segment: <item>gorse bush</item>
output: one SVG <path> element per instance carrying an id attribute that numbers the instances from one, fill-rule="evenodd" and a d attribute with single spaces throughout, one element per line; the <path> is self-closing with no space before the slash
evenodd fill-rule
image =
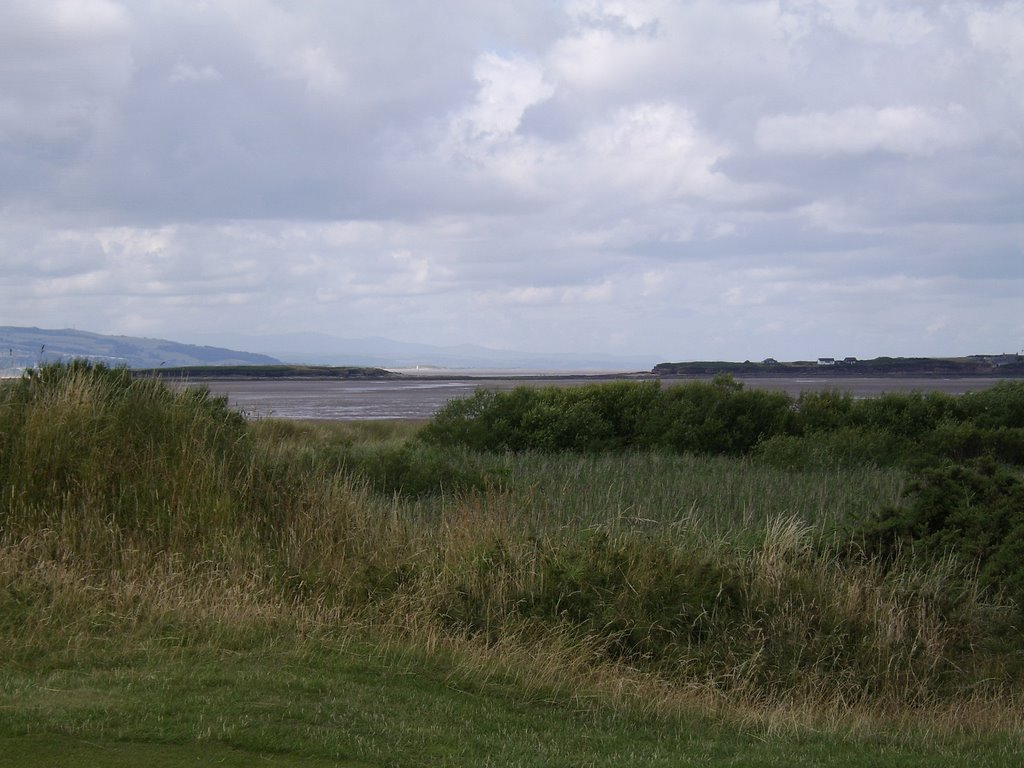
<path id="1" fill-rule="evenodd" d="M 520 597 L 521 609 L 526 615 L 567 622 L 593 637 L 599 637 L 607 654 L 636 662 L 655 658 L 662 664 L 706 644 L 713 626 L 728 628 L 741 622 L 748 592 L 742 578 L 710 550 L 687 551 L 658 538 L 622 537 L 617 540 L 600 532 L 542 553 L 537 588 Z"/>
<path id="2" fill-rule="evenodd" d="M 954 557 L 970 569 L 976 568 L 980 585 L 1010 596 L 1024 612 L 1024 479 L 989 460 L 976 460 L 963 465 L 950 463 L 924 470 L 909 488 L 910 501 L 905 505 L 883 508 L 860 523 L 851 530 L 853 540 L 860 543 L 867 555 L 892 561 L 908 555 L 926 561 Z"/>

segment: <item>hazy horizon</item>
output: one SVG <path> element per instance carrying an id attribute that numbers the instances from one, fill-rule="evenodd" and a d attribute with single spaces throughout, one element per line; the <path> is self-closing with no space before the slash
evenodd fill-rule
<path id="1" fill-rule="evenodd" d="M 644 356 L 617 356 L 585 353 L 533 353 L 528 350 L 502 350 L 472 345 L 441 346 L 409 343 L 381 337 L 347 339 L 318 334 L 291 334 L 226 338 L 221 344 L 205 338 L 189 340 L 97 334 L 83 329 L 34 329 L 0 326 L 0 345 L 11 345 L 9 370 L 18 370 L 42 359 L 69 359 L 76 356 L 118 365 L 118 358 L 109 356 L 119 349 L 139 357 L 139 362 L 127 362 L 132 367 L 179 366 L 210 364 L 209 352 L 189 361 L 174 356 L 195 357 L 196 352 L 213 348 L 249 355 L 268 355 L 283 364 L 379 367 L 402 373 L 430 375 L 439 372 L 457 372 L 461 375 L 544 375 L 648 372 L 659 363 L 699 362 L 759 363 L 763 360 L 731 360 L 724 358 L 665 360 Z M 963 359 L 969 357 L 999 356 L 1006 351 L 978 350 L 966 354 L 933 356 L 928 359 Z M 772 359 L 781 363 L 814 362 L 825 356 L 842 361 L 845 356 L 807 354 L 794 358 Z M 273 360 L 243 362 L 240 357 L 229 355 L 213 365 L 268 364 Z M 194 344 L 196 349 L 175 349 Z M 97 337 L 91 349 L 89 339 Z M 20 366 L 13 364 L 16 356 Z"/>
<path id="2" fill-rule="evenodd" d="M 0 325 L 66 328 L 185 341 L 318 332 L 342 338 L 388 337 L 404 343 L 674 360 L 963 355 L 1020 351 L 1024 345 L 1024 1 L 806 0 L 570 0 L 296 3 L 260 0 L 172 4 L 98 0 L 10 0 L 0 34 Z"/>

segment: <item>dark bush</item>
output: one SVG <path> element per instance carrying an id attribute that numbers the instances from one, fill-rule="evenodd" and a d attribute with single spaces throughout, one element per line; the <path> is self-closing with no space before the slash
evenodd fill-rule
<path id="1" fill-rule="evenodd" d="M 792 416 L 792 400 L 785 394 L 755 390 L 747 391 L 729 377 L 719 377 L 713 382 L 696 382 L 664 389 L 657 383 L 614 383 L 571 388 L 518 388 L 510 392 L 479 392 L 467 399 L 450 402 L 421 433 L 423 441 L 439 445 L 459 445 L 478 450 L 499 450 L 595 451 L 645 448 L 735 454 L 747 452 L 761 439 L 787 430 Z"/>
<path id="2" fill-rule="evenodd" d="M 987 428 L 968 423 L 944 421 L 921 440 L 923 452 L 937 459 L 945 459 L 961 462 L 986 456 L 1001 462 L 1014 465 L 1024 465 L 1024 428 Z"/>
<path id="3" fill-rule="evenodd" d="M 760 441 L 785 432 L 789 429 L 792 416 L 792 400 L 787 394 L 755 390 L 744 390 L 742 384 L 722 375 L 710 383 L 694 382 L 664 390 L 656 411 L 650 414 L 645 432 L 649 447 L 668 448 L 677 452 L 689 452 L 738 455 L 748 452 Z"/>
<path id="4" fill-rule="evenodd" d="M 888 393 L 856 401 L 851 415 L 855 426 L 864 426 L 868 428 L 882 430 L 908 438 L 919 438 L 929 432 L 945 419 L 955 417 L 957 413 L 957 401 L 955 396 L 937 392 L 924 393 L 912 392 L 908 393 Z"/>
<path id="5" fill-rule="evenodd" d="M 636 537 L 614 539 L 603 532 L 555 541 L 536 542 L 535 556 L 526 559 L 497 542 L 476 552 L 469 561 L 455 567 L 459 574 L 436 605 L 442 620 L 451 630 L 485 637 L 508 619 L 529 619 L 544 627 L 563 626 L 596 644 L 608 658 L 644 663 L 655 668 L 671 668 L 683 657 L 701 653 L 699 646 L 713 643 L 744 619 L 746 581 L 739 570 L 716 563 L 710 554 L 681 551 L 668 542 Z M 526 562 L 534 573 L 530 588 L 522 591 L 495 590 L 494 586 L 520 576 Z"/>
<path id="6" fill-rule="evenodd" d="M 960 396 L 957 401 L 959 414 L 962 419 L 982 429 L 998 429 L 1003 428 L 1024 429 L 1024 381 L 1001 381 L 992 387 L 981 391 Z"/>
<path id="7" fill-rule="evenodd" d="M 572 388 L 547 387 L 537 388 L 520 387 L 508 392 L 477 391 L 471 398 L 452 401 L 442 408 L 420 435 L 425 442 L 437 445 L 458 445 L 477 450 L 548 450 L 601 451 L 627 448 L 637 444 L 642 423 L 658 405 L 659 391 L 657 383 L 614 383 Z"/>
<path id="8" fill-rule="evenodd" d="M 981 585 L 1003 592 L 1024 607 L 1024 480 L 1021 475 L 999 465 L 990 459 L 982 459 L 963 464 L 950 463 L 924 470 L 911 486 L 909 503 L 903 506 L 886 508 L 855 526 L 852 532 L 855 540 L 861 541 L 865 554 L 892 561 L 901 553 L 932 560 L 946 556 L 956 556 L 967 568 L 977 568 Z"/>
<path id="9" fill-rule="evenodd" d="M 845 428 L 851 428 L 854 424 L 854 400 L 850 393 L 837 390 L 825 390 L 818 392 L 802 392 L 795 403 L 797 414 L 795 419 L 796 429 L 799 433 L 808 433 L 829 432 Z"/>
<path id="10" fill-rule="evenodd" d="M 959 461 L 986 456 L 1014 465 L 1024 464 L 1024 383 L 1002 383 L 980 393 L 958 396 L 937 393 L 892 393 L 860 400 L 838 390 L 803 394 L 796 400 L 783 393 L 747 389 L 728 376 L 718 376 L 712 382 L 698 381 L 662 388 L 658 382 L 625 382 L 569 388 L 518 388 L 509 392 L 479 391 L 468 399 L 451 401 L 420 434 L 423 441 L 436 446 L 458 446 L 477 451 L 597 451 L 639 449 L 733 455 L 755 453 L 768 462 L 795 468 L 865 464 L 920 469 L 948 459 Z"/>

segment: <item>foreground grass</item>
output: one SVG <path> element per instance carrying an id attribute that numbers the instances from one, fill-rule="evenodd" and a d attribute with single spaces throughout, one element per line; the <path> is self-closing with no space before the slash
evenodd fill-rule
<path id="1" fill-rule="evenodd" d="M 80 648 L 72 655 L 57 651 L 0 667 L 0 766 L 92 766 L 205 764 L 303 766 L 579 766 L 770 766 L 809 765 L 852 766 L 1019 766 L 1019 746 L 1003 737 L 945 739 L 934 734 L 886 735 L 803 731 L 773 734 L 696 714 L 654 714 L 629 705 L 563 695 L 519 684 L 506 674 L 483 677 L 460 670 L 457 655 L 371 645 L 366 642 L 277 634 L 233 651 L 206 645 L 182 647 L 169 638 L 153 638 L 115 649 L 102 642 Z"/>

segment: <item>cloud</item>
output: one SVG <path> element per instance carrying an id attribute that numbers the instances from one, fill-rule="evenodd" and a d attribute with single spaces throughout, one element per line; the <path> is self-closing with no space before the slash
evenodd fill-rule
<path id="1" fill-rule="evenodd" d="M 932 155 L 937 151 L 966 144 L 974 138 L 974 131 L 965 110 L 957 104 L 942 110 L 930 109 L 913 106 L 873 108 L 858 106 L 831 113 L 816 112 L 796 115 L 779 115 L 763 117 L 759 122 L 756 131 L 756 145 L 764 151 L 801 154 L 858 153 L 881 151 L 907 155 Z"/>
<path id="2" fill-rule="evenodd" d="M 976 48 L 1002 60 L 1006 67 L 1006 75 L 1018 78 L 1024 75 L 1024 3 L 1016 2 L 1000 7 L 987 8 L 972 12 L 967 19 L 968 32 L 971 42 Z"/>
<path id="3" fill-rule="evenodd" d="M 504 58 L 492 52 L 479 57 L 473 67 L 474 77 L 478 85 L 478 92 L 473 103 L 455 115 L 452 120 L 452 129 L 463 142 L 486 142 L 503 138 L 516 133 L 527 109 L 549 98 L 554 92 L 554 87 L 545 80 L 543 70 L 536 63 L 520 58 Z"/>
<path id="4" fill-rule="evenodd" d="M 700 131 L 691 112 L 669 103 L 640 103 L 619 109 L 604 122 L 591 128 L 581 136 L 578 145 L 571 149 L 569 163 L 575 165 L 589 164 L 590 182 L 602 183 L 617 191 L 664 201 L 683 196 L 716 196 L 726 191 L 729 186 L 727 179 L 712 168 L 727 151 L 722 145 Z"/>
<path id="5" fill-rule="evenodd" d="M 38 60 L 56 52 L 61 54 L 93 47 L 101 47 L 112 41 L 123 40 L 131 31 L 130 16 L 120 4 L 111 0 L 59 0 L 49 3 L 39 3 L 32 0 L 10 0 L 5 5 L 6 22 L 0 32 L 0 42 L 4 51 L 3 58 L 8 61 L 29 56 Z"/>
<path id="6" fill-rule="evenodd" d="M 35 2 L 12 0 L 0 31 L 0 207 L 0 311 L 5 322 L 177 335 L 213 327 L 231 331 L 319 330 L 444 343 L 472 342 L 553 351 L 614 344 L 679 358 L 952 353 L 1018 345 L 1024 330 L 1013 292 L 1023 287 L 1020 161 L 1024 138 L 1024 2 L 801 0 L 606 0 L 404 3 L 295 4 L 268 0 L 211 0 L 203 3 Z"/>
<path id="7" fill-rule="evenodd" d="M 206 65 L 201 67 L 183 63 L 177 63 L 168 78 L 171 83 L 194 82 L 212 82 L 222 80 L 224 76 L 214 66 Z"/>
<path id="8" fill-rule="evenodd" d="M 912 45 L 933 31 L 934 26 L 927 18 L 923 7 L 914 7 L 913 2 L 894 9 L 893 4 L 880 0 L 830 0 L 826 3 L 813 0 L 805 5 L 811 7 L 838 30 L 854 39 L 873 44 L 896 45 Z"/>

